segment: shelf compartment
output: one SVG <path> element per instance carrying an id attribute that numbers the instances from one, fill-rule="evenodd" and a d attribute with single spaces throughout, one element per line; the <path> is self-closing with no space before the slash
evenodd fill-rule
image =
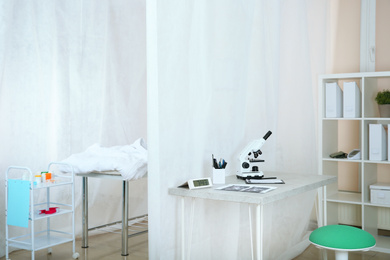
<path id="1" fill-rule="evenodd" d="M 327 197 L 327 201 L 340 203 L 353 204 L 362 204 L 362 200 L 361 197 L 362 197 L 361 193 L 345 192 L 341 191 Z"/>
<path id="2" fill-rule="evenodd" d="M 322 78 L 322 83 L 320 84 L 321 90 L 321 92 L 320 92 L 324 98 L 324 101 L 322 109 L 323 113 L 323 117 L 325 117 L 326 105 L 326 99 L 325 101 L 326 93 L 326 84 L 329 83 L 337 83 L 337 84 L 343 92 L 344 90 L 344 83 L 351 82 L 355 82 L 359 89 L 362 94 L 362 79 L 360 76 L 354 77 L 340 78 L 342 77 L 328 77 L 328 75 L 326 75 L 326 78 Z"/>
<path id="3" fill-rule="evenodd" d="M 384 236 L 373 235 L 376 241 L 376 246 L 372 249 L 370 250 L 372 251 L 384 253 L 390 254 L 390 247 L 389 249 L 390 241 L 390 237 Z"/>
<path id="4" fill-rule="evenodd" d="M 362 212 L 361 208 L 362 208 L 361 204 L 357 203 L 345 203 L 338 201 L 333 202 L 328 200 L 326 204 L 327 206 L 326 214 L 327 218 L 326 224 L 328 225 L 337 224 L 341 224 L 360 227 L 362 226 Z"/>
<path id="5" fill-rule="evenodd" d="M 363 99 L 365 109 L 364 110 L 364 117 L 369 118 L 375 118 L 379 117 L 379 111 L 378 106 L 375 100 L 375 98 L 378 92 L 388 88 L 390 84 L 390 78 L 389 76 L 386 76 L 382 77 L 365 77 L 364 80 L 364 101 Z"/>
<path id="6" fill-rule="evenodd" d="M 45 230 L 35 234 L 34 239 L 34 249 L 32 246 L 32 240 L 30 235 L 23 236 L 19 237 L 14 237 L 9 239 L 9 246 L 11 247 L 28 250 L 30 251 L 35 250 L 39 250 L 47 248 L 61 244 L 73 241 L 72 234 L 54 230 Z"/>
<path id="7" fill-rule="evenodd" d="M 362 120 L 353 120 L 349 119 L 347 120 L 323 120 L 322 125 L 322 158 L 330 158 L 329 155 L 336 152 L 342 151 L 348 153 L 354 149 L 361 149 L 361 142 L 360 144 L 361 136 Z"/>
<path id="8" fill-rule="evenodd" d="M 388 183 L 390 186 L 390 166 L 389 162 L 385 163 L 376 163 L 370 162 L 372 163 L 365 163 L 364 166 L 364 202 L 368 204 L 371 204 L 370 195 L 371 191 L 370 189 L 370 185 L 380 182 L 381 183 Z"/>
<path id="9" fill-rule="evenodd" d="M 390 207 L 377 206 L 373 205 L 368 205 L 364 207 L 364 214 L 367 216 L 371 217 L 370 220 L 366 220 L 365 223 L 365 228 L 366 230 L 370 230 L 373 234 L 377 234 L 377 230 L 379 229 L 390 230 Z"/>
<path id="10" fill-rule="evenodd" d="M 355 192 L 361 192 L 362 163 L 359 162 L 359 160 L 337 159 L 327 159 L 322 161 L 322 174 L 329 175 L 338 176 L 338 180 L 337 184 L 332 185 L 328 185 L 327 189 L 329 196 L 340 191 Z"/>
<path id="11" fill-rule="evenodd" d="M 386 230 L 390 230 L 390 207 L 381 207 L 370 205 L 372 206 L 364 206 L 364 212 L 365 218 L 364 225 L 364 229 L 370 233 L 375 237 L 377 244 L 373 251 L 383 252 L 386 253 L 390 253 L 390 247 L 389 249 L 390 241 L 390 236 L 384 236 L 378 235 L 378 229 Z"/>
<path id="12" fill-rule="evenodd" d="M 384 140 L 386 143 L 387 145 L 387 131 L 388 125 L 390 122 L 390 121 L 387 121 L 382 118 L 379 118 L 375 120 L 364 120 L 364 139 L 364 155 L 363 159 L 367 162 L 378 163 L 389 163 L 388 159 L 387 158 L 384 160 L 370 160 L 369 156 L 370 150 L 370 142 L 369 138 L 370 134 L 369 125 L 372 124 L 378 124 L 382 125 L 385 129 L 386 133 L 386 139 Z M 387 153 L 387 149 L 386 147 L 386 151 Z"/>

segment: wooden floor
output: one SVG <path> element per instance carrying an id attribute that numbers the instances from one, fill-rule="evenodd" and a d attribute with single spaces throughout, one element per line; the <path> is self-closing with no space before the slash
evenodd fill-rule
<path id="1" fill-rule="evenodd" d="M 121 256 L 121 233 L 104 233 L 104 234 L 89 236 L 89 248 L 81 248 L 81 239 L 76 239 L 76 250 L 80 255 L 79 260 L 111 260 L 115 259 L 124 260 L 148 260 L 148 234 L 146 233 L 129 238 L 128 256 Z M 56 246 L 52 248 L 52 253 L 48 255 L 46 249 L 35 252 L 35 260 L 72 260 L 72 243 L 67 243 L 65 244 Z M 31 259 L 31 251 L 19 250 L 11 253 L 9 258 L 12 260 L 26 260 Z M 1 260 L 5 260 L 5 257 L 2 257 Z"/>
<path id="2" fill-rule="evenodd" d="M 128 256 L 121 256 L 121 237 L 120 233 L 106 233 L 98 235 L 89 236 L 89 247 L 85 249 L 81 248 L 81 240 L 76 240 L 76 250 L 80 255 L 79 259 L 82 260 L 110 260 L 114 259 L 123 260 L 148 260 L 148 233 L 129 238 Z M 40 250 L 35 253 L 35 260 L 72 260 L 72 246 L 71 242 L 66 244 L 53 247 L 51 254 L 47 254 L 47 250 Z M 361 252 L 357 253 L 349 253 L 349 260 L 386 260 L 390 259 L 390 254 L 386 254 L 374 252 Z M 321 259 L 321 254 L 320 250 L 313 246 L 309 246 L 302 254 L 293 260 L 310 260 Z M 11 252 L 10 257 L 11 260 L 26 260 L 31 259 L 31 252 L 24 250 Z M 334 260 L 334 252 L 328 250 L 328 260 Z M 0 260 L 6 260 L 3 256 Z"/>

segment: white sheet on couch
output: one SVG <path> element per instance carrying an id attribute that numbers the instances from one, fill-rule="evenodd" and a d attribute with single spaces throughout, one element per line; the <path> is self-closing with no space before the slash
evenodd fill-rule
<path id="1" fill-rule="evenodd" d="M 80 153 L 74 154 L 70 156 L 62 162 L 72 165 L 75 174 L 82 173 L 118 171 L 121 174 L 124 180 L 137 179 L 141 178 L 147 174 L 147 149 L 145 141 L 141 138 L 130 145 L 107 147 L 103 147 L 99 144 L 95 144 L 86 149 L 86 151 Z"/>

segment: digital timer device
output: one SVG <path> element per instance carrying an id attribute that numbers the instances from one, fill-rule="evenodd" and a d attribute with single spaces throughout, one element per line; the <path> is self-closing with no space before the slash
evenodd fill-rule
<path id="1" fill-rule="evenodd" d="M 191 179 L 189 180 L 185 183 L 179 186 L 179 187 L 192 189 L 196 189 L 212 187 L 212 185 L 211 178 L 199 178 L 197 179 Z"/>

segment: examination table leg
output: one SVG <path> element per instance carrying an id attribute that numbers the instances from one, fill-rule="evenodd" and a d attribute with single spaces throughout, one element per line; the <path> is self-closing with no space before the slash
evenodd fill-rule
<path id="1" fill-rule="evenodd" d="M 88 248 L 88 178 L 86 177 L 82 177 L 82 248 Z"/>
<path id="2" fill-rule="evenodd" d="M 128 254 L 128 197 L 129 193 L 128 188 L 128 181 L 124 180 L 123 183 L 123 189 L 122 208 L 122 256 L 127 256 Z"/>
<path id="3" fill-rule="evenodd" d="M 129 195 L 128 186 L 128 181 L 123 181 L 122 214 L 122 256 L 128 256 L 128 193 Z M 88 248 L 88 177 L 83 177 L 82 190 L 82 248 Z"/>

